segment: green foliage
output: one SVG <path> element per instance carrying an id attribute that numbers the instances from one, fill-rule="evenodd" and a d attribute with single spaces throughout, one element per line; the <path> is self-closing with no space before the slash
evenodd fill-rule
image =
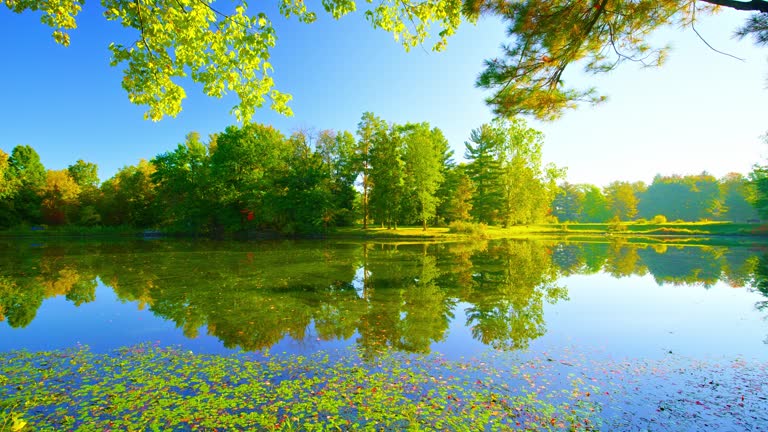
<path id="1" fill-rule="evenodd" d="M 483 223 L 478 223 L 462 221 L 454 221 L 449 224 L 449 232 L 459 234 L 466 234 L 476 238 L 488 238 L 488 226 Z"/>
<path id="2" fill-rule="evenodd" d="M 542 166 L 541 156 L 543 140 L 541 132 L 531 129 L 521 118 L 508 121 L 498 119 L 471 132 L 470 142 L 465 143 L 467 150 L 466 156 L 470 161 L 467 171 L 476 188 L 473 204 L 473 217 L 480 221 L 488 223 L 499 223 L 504 226 L 542 221 L 548 213 L 557 189 L 556 180 L 564 175 L 564 171 L 552 165 Z"/>
<path id="3" fill-rule="evenodd" d="M 141 228 L 153 227 L 158 221 L 158 209 L 155 203 L 156 189 L 151 177 L 155 170 L 154 165 L 142 159 L 137 165 L 123 167 L 110 179 L 102 183 L 100 189 L 102 194 L 101 207 L 102 222 L 110 226 L 123 225 Z"/>
<path id="4" fill-rule="evenodd" d="M 354 137 L 349 131 L 337 132 L 329 130 L 320 132 L 317 142 L 317 151 L 321 156 L 330 176 L 330 186 L 332 198 L 334 202 L 333 210 L 330 216 L 336 226 L 350 226 L 354 221 L 353 205 L 357 194 L 354 188 L 354 184 L 358 174 L 358 168 L 354 154 L 356 145 Z"/>
<path id="5" fill-rule="evenodd" d="M 7 423 L 9 418 L 28 422 L 36 428 L 101 430 L 115 428 L 135 430 L 205 428 L 249 429 L 275 431 L 345 429 L 476 430 L 488 427 L 506 429 L 521 423 L 546 431 L 569 427 L 573 430 L 590 430 L 592 424 L 598 424 L 596 405 L 578 379 L 569 379 L 559 388 L 540 394 L 529 388 L 525 370 L 536 366 L 511 367 L 500 370 L 483 362 L 450 362 L 438 356 L 407 356 L 383 350 L 377 353 L 376 361 L 367 360 L 360 352 L 319 353 L 312 356 L 260 356 L 248 355 L 212 356 L 139 344 L 106 354 L 95 354 L 86 348 L 38 353 L 16 352 L 1 355 L 0 375 L 12 377 L 0 387 L 7 396 L 0 409 L 0 425 Z M 496 382 L 500 375 L 509 380 L 501 385 Z M 8 412 L 8 406 L 18 411 Z"/>
<path id="6" fill-rule="evenodd" d="M 752 201 L 753 205 L 763 219 L 768 218 L 768 167 L 755 165 L 749 175 L 751 184 L 755 192 Z"/>
<path id="7" fill-rule="evenodd" d="M 271 126 L 256 124 L 250 124 L 240 127 L 230 126 L 217 137 L 216 149 L 211 156 L 211 177 L 213 181 L 211 188 L 215 201 L 217 223 L 231 230 L 244 229 L 249 225 L 258 227 L 263 224 L 275 223 L 274 207 L 268 205 L 277 199 L 277 192 L 273 186 L 274 180 L 281 177 L 287 168 L 286 163 L 291 151 L 290 145 L 282 134 Z M 249 221 L 246 215 L 253 211 L 254 217 Z"/>
<path id="8" fill-rule="evenodd" d="M 662 224 L 667 222 L 667 219 L 665 215 L 657 214 L 659 215 L 655 215 L 652 220 L 652 223 L 658 224 Z"/>
<path id="9" fill-rule="evenodd" d="M 667 1 L 645 0 L 603 0 L 586 2 L 537 0 L 506 2 L 495 2 L 487 0 L 468 0 L 463 7 L 466 15 L 474 17 L 484 14 L 501 16 L 508 24 L 507 33 L 511 41 L 502 47 L 502 57 L 486 61 L 484 70 L 476 81 L 479 87 L 495 91 L 487 100 L 497 115 L 510 118 L 520 114 L 532 115 L 539 119 L 550 120 L 558 118 L 565 110 L 575 108 L 581 103 L 597 104 L 607 99 L 593 87 L 577 88 L 565 82 L 562 76 L 568 67 L 575 64 L 583 67 L 585 72 L 592 74 L 608 73 L 626 62 L 639 64 L 645 67 L 656 67 L 662 65 L 669 51 L 669 46 L 659 45 L 650 37 L 655 30 L 666 27 L 693 28 L 694 22 L 702 16 L 713 14 L 720 4 L 742 10 L 763 11 L 749 21 L 741 31 L 741 36 L 755 35 L 759 44 L 766 40 L 766 16 L 768 5 L 764 1 L 738 2 L 677 0 Z"/>
<path id="10" fill-rule="evenodd" d="M 293 147 L 287 164 L 290 168 L 283 177 L 275 180 L 275 189 L 282 192 L 273 197 L 272 207 L 277 215 L 276 223 L 277 228 L 286 233 L 315 233 L 328 231 L 329 227 L 334 223 L 336 208 L 333 193 L 331 174 L 320 153 L 312 152 L 307 143 L 303 134 L 296 134 L 288 141 Z"/>
<path id="11" fill-rule="evenodd" d="M 552 214 L 556 217 L 558 221 L 578 221 L 583 220 L 583 216 L 585 201 L 585 194 L 584 187 L 565 182 L 558 187 L 558 189 L 552 204 Z"/>
<path id="12" fill-rule="evenodd" d="M 461 221 L 465 222 L 471 220 L 472 202 L 476 190 L 476 186 L 467 173 L 467 165 L 462 164 L 446 169 L 445 179 L 439 191 L 439 196 L 442 197 L 441 204 L 438 210 L 438 216 L 444 220 L 450 222 Z"/>
<path id="13" fill-rule="evenodd" d="M 387 225 L 388 228 L 397 228 L 397 224 L 401 220 L 403 209 L 403 203 L 406 192 L 406 179 L 405 162 L 406 143 L 398 127 L 392 125 L 386 129 L 382 121 L 377 127 L 371 143 L 369 165 L 370 169 L 369 175 L 365 180 L 371 185 L 369 197 L 370 210 L 374 220 L 378 221 L 382 226 Z"/>
<path id="14" fill-rule="evenodd" d="M 726 220 L 743 223 L 759 219 L 759 215 L 750 201 L 754 194 L 748 179 L 740 174 L 732 173 L 725 176 L 720 182 L 720 195 L 722 202 L 720 206 L 721 211 L 720 218 Z"/>
<path id="15" fill-rule="evenodd" d="M 10 167 L 8 154 L 7 154 L 0 149 L 0 199 L 6 200 L 15 194 L 20 183 L 17 177 L 12 174 Z"/>
<path id="16" fill-rule="evenodd" d="M 637 214 L 637 206 L 639 201 L 637 197 L 635 189 L 631 183 L 615 181 L 610 184 L 604 189 L 607 206 L 610 213 L 616 218 L 622 220 L 632 220 Z"/>
<path id="17" fill-rule="evenodd" d="M 466 150 L 465 157 L 469 161 L 466 171 L 470 179 L 475 186 L 475 191 L 472 201 L 472 217 L 476 220 L 487 223 L 494 223 L 498 218 L 499 210 L 502 204 L 501 171 L 501 164 L 499 158 L 499 148 L 502 140 L 490 125 L 484 124 L 478 129 L 474 129 L 470 134 L 470 140 L 465 143 Z"/>
<path id="18" fill-rule="evenodd" d="M 440 130 L 436 128 L 430 129 L 428 122 L 417 124 L 408 124 L 402 127 L 402 132 L 405 148 L 404 159 L 408 175 L 408 185 L 412 191 L 416 203 L 419 208 L 419 218 L 422 222 L 423 229 L 426 230 L 428 220 L 435 216 L 438 200 L 436 193 L 443 180 L 443 164 L 445 152 L 448 147 L 447 141 Z"/>
<path id="19" fill-rule="evenodd" d="M 5 177 L 11 178 L 11 185 L 16 185 L 10 200 L 3 200 L 0 206 L 0 224 L 7 226 L 17 225 L 22 222 L 35 223 L 41 223 L 41 199 L 40 192 L 46 181 L 46 171 L 40 160 L 38 153 L 29 145 L 20 145 L 13 148 L 10 156 L 7 160 L 7 165 Z"/>
<path id="20" fill-rule="evenodd" d="M 618 215 L 615 215 L 610 221 L 608 227 L 608 231 L 611 232 L 620 232 L 625 231 L 627 230 L 627 226 L 624 222 L 623 224 L 622 221 Z"/>
<path id="21" fill-rule="evenodd" d="M 129 40 L 110 43 L 111 66 L 124 66 L 122 85 L 132 103 L 146 106 L 145 118 L 157 121 L 166 116 L 175 117 L 180 111 L 186 92 L 179 82 L 186 78 L 201 85 L 205 95 L 220 98 L 230 92 L 237 95 L 238 103 L 231 109 L 238 121 L 249 122 L 257 109 L 268 101 L 272 109 L 284 115 L 293 114 L 287 104 L 292 97 L 275 89 L 272 75 L 271 50 L 276 45 L 277 35 L 271 19 L 262 12 L 250 12 L 247 3 L 239 0 L 231 4 L 208 0 L 101 0 L 104 19 L 121 24 Z M 421 2 L 405 1 L 388 1 L 374 5 L 364 2 L 366 17 L 374 28 L 380 28 L 393 34 L 406 50 L 424 43 L 434 22 L 439 29 L 438 39 L 433 48 L 438 51 L 445 47 L 446 39 L 454 33 L 461 21 L 461 2 L 453 0 L 432 0 Z M 77 17 L 84 4 L 84 0 L 2 0 L 12 12 L 38 11 L 43 13 L 41 21 L 53 29 L 54 40 L 67 47 L 70 41 L 69 32 L 77 27 Z M 286 18 L 295 17 L 301 22 L 310 23 L 316 21 L 316 14 L 301 0 L 277 0 L 279 14 Z M 336 19 L 358 9 L 354 0 L 324 0 L 321 7 Z"/>
<path id="22" fill-rule="evenodd" d="M 382 139 L 381 137 L 386 136 L 386 123 L 371 112 L 365 112 L 362 116 L 357 128 L 358 142 L 355 152 L 356 160 L 359 166 L 360 176 L 361 180 L 360 185 L 362 189 L 361 208 L 363 228 L 367 228 L 370 215 L 370 201 L 373 184 L 371 180 L 371 171 L 372 151 L 377 141 Z"/>
<path id="23" fill-rule="evenodd" d="M 200 141 L 199 133 L 191 133 L 187 135 L 185 143 L 178 145 L 174 151 L 158 155 L 151 162 L 155 169 L 151 176 L 152 181 L 156 186 L 158 204 L 162 212 L 163 225 L 188 232 L 211 230 L 216 207 L 214 197 L 211 193 L 211 184 L 213 180 L 210 173 L 211 168 L 208 147 Z"/>
<path id="24" fill-rule="evenodd" d="M 608 202 L 601 189 L 593 185 L 584 185 L 585 191 L 583 209 L 583 222 L 607 222 L 611 217 L 611 213 L 608 206 Z"/>
<path id="25" fill-rule="evenodd" d="M 99 183 L 98 172 L 98 168 L 96 164 L 90 162 L 86 162 L 81 159 L 79 159 L 75 164 L 68 166 L 67 170 L 74 181 L 81 188 L 93 188 L 98 187 Z"/>
<path id="26" fill-rule="evenodd" d="M 42 213 L 44 221 L 51 225 L 62 225 L 70 222 L 75 217 L 79 196 L 81 189 L 77 182 L 73 179 L 68 170 L 59 170 L 61 171 L 48 170 L 46 178 L 46 185 L 41 189 L 42 205 Z"/>
<path id="27" fill-rule="evenodd" d="M 639 200 L 638 208 L 639 214 L 645 217 L 651 217 L 656 214 L 662 214 L 671 219 L 678 219 L 690 221 L 709 219 L 718 219 L 723 212 L 722 191 L 723 184 L 706 172 L 699 175 L 675 176 L 664 177 L 657 174 L 652 183 L 645 192 L 638 194 Z"/>

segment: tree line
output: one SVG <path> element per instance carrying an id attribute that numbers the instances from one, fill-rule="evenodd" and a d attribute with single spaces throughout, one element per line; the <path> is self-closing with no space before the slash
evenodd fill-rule
<path id="1" fill-rule="evenodd" d="M 718 220 L 744 223 L 760 220 L 755 205 L 757 194 L 754 184 L 749 178 L 737 173 L 731 173 L 719 179 L 705 172 L 697 175 L 675 175 L 667 176 L 657 175 L 649 186 L 642 182 L 613 182 L 602 189 L 592 184 L 571 184 L 566 182 L 560 185 L 553 203 L 553 214 L 560 221 L 587 222 L 597 223 L 618 220 L 626 221 L 639 219 L 660 222 L 678 220 L 687 221 Z"/>
<path id="2" fill-rule="evenodd" d="M 543 134 L 528 127 L 523 120 L 495 120 L 472 131 L 466 144 L 466 163 L 456 164 L 449 144 L 442 131 L 425 122 L 400 125 L 383 120 L 372 113 L 364 113 L 354 136 L 350 131 L 293 132 L 289 137 L 269 125 L 253 124 L 231 126 L 204 141 L 198 133 L 192 132 L 173 150 L 122 168 L 107 181 L 99 182 L 97 164 L 80 160 L 64 170 L 46 170 L 35 150 L 27 145 L 16 146 L 9 155 L 0 150 L 0 228 L 28 225 L 128 226 L 138 228 L 161 228 L 186 233 L 209 234 L 251 230 L 290 233 L 316 233 L 357 223 L 395 228 L 403 224 L 429 225 L 472 220 L 492 224 L 506 225 L 544 221 L 556 191 L 556 181 L 564 171 L 541 163 Z"/>
<path id="3" fill-rule="evenodd" d="M 656 176 L 651 184 L 614 181 L 602 189 L 590 184 L 572 184 L 565 181 L 565 169 L 542 163 L 543 134 L 529 127 L 523 119 L 495 120 L 471 131 L 465 145 L 465 162 L 456 164 L 450 145 L 441 130 L 426 123 L 394 124 L 366 111 L 362 116 L 355 134 L 348 131 L 298 131 L 288 136 L 268 125 L 231 126 L 205 140 L 193 131 L 175 149 L 121 169 L 112 177 L 100 183 L 97 164 L 80 160 L 63 170 L 46 170 L 35 150 L 27 145 L 16 146 L 9 155 L 0 150 L 0 229 L 28 225 L 124 226 L 138 228 L 160 228 L 173 232 L 208 235 L 247 231 L 311 234 L 356 224 L 394 228 L 404 224 L 423 226 L 469 221 L 501 226 L 547 222 L 597 222 L 643 219 L 659 222 L 713 220 L 748 222 L 760 219 L 756 208 L 764 208 L 765 169 L 757 165 L 749 178 L 733 172 L 720 180 L 709 174 Z"/>

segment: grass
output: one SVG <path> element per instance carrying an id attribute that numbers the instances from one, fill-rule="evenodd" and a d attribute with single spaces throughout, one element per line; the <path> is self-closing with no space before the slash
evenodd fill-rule
<path id="1" fill-rule="evenodd" d="M 389 229 L 371 225 L 365 230 L 360 226 L 338 228 L 325 236 L 335 238 L 353 238 L 390 240 L 433 240 L 444 241 L 448 240 L 481 239 L 570 237 L 577 236 L 581 238 L 600 236 L 621 237 L 631 239 L 640 237 L 654 239 L 677 237 L 759 237 L 768 236 L 768 225 L 748 224 L 740 224 L 728 222 L 673 222 L 659 223 L 630 221 L 617 223 L 560 223 L 517 225 L 505 228 L 472 223 L 455 223 L 450 227 L 429 227 L 425 230 L 420 226 L 401 226 L 396 229 Z M 0 231 L 0 237 L 83 237 L 106 236 L 137 236 L 142 234 L 145 230 L 127 227 L 85 227 L 73 226 L 49 227 L 34 230 L 29 225 Z"/>
<path id="2" fill-rule="evenodd" d="M 768 227 L 754 224 L 737 224 L 729 222 L 678 222 L 656 223 L 622 222 L 620 224 L 604 223 L 563 223 L 518 225 L 505 228 L 494 226 L 483 227 L 481 235 L 476 229 L 457 229 L 452 230 L 447 227 L 429 227 L 426 231 L 419 227 L 399 227 L 395 230 L 377 227 L 370 227 L 364 231 L 361 227 L 343 227 L 330 234 L 331 237 L 352 237 L 382 239 L 427 239 L 446 240 L 479 237 L 492 239 L 509 238 L 523 238 L 557 236 L 577 236 L 581 237 L 608 236 L 632 238 L 695 237 L 730 236 L 768 236 Z"/>

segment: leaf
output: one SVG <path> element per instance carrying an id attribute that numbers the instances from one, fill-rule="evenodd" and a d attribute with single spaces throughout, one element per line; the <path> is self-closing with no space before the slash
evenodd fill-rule
<path id="1" fill-rule="evenodd" d="M 14 417 L 13 422 L 11 426 L 11 431 L 16 432 L 23 430 L 27 424 L 27 422 L 19 417 Z"/>

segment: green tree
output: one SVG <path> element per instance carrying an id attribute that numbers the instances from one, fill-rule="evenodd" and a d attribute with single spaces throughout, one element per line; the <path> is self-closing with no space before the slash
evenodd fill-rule
<path id="1" fill-rule="evenodd" d="M 763 220 L 768 218 L 768 166 L 764 165 L 755 164 L 749 175 L 749 178 L 752 189 L 751 202 Z M 762 138 L 764 143 L 768 144 L 768 132 Z"/>
<path id="2" fill-rule="evenodd" d="M 552 214 L 560 221 L 582 221 L 585 201 L 585 193 L 582 187 L 564 181 L 558 188 L 553 204 Z"/>
<path id="3" fill-rule="evenodd" d="M 650 219 L 657 215 L 663 215 L 669 220 L 675 220 L 679 219 L 690 220 L 688 212 L 683 204 L 690 199 L 691 189 L 683 180 L 681 176 L 666 176 L 656 175 L 652 183 L 647 189 L 639 198 L 638 208 L 639 216 Z"/>
<path id="4" fill-rule="evenodd" d="M 758 219 L 759 215 L 750 202 L 751 194 L 751 190 L 748 179 L 738 173 L 730 173 L 720 180 L 720 185 L 723 208 L 722 219 L 734 222 L 745 222 Z"/>
<path id="5" fill-rule="evenodd" d="M 486 61 L 484 70 L 476 82 L 479 87 L 495 91 L 487 100 L 497 115 L 508 117 L 523 114 L 533 115 L 540 119 L 556 119 L 566 109 L 577 107 L 580 102 L 597 103 L 606 99 L 594 88 L 576 88 L 566 84 L 562 78 L 567 66 L 574 64 L 583 65 L 586 72 L 594 74 L 610 72 L 624 63 L 638 63 L 644 66 L 660 66 L 668 55 L 668 46 L 655 46 L 650 35 L 657 29 L 663 27 L 678 27 L 694 30 L 695 23 L 701 16 L 715 13 L 719 6 L 757 12 L 737 34 L 742 38 L 753 34 L 758 44 L 768 44 L 768 1 L 696 0 L 605 0 L 583 1 L 561 0 L 526 0 L 507 2 L 496 2 L 489 0 L 466 0 L 464 4 L 464 13 L 471 18 L 482 14 L 499 15 L 508 23 L 509 44 L 503 46 L 502 57 Z"/>
<path id="6" fill-rule="evenodd" d="M 543 136 L 540 132 L 528 127 L 523 119 L 506 120 L 496 119 L 492 123 L 472 132 L 471 139 L 476 145 L 467 144 L 467 157 L 472 160 L 469 171 L 473 182 L 477 185 L 476 200 L 473 204 L 481 221 L 488 222 L 497 222 L 505 226 L 513 224 L 530 223 L 543 219 L 549 211 L 556 192 L 556 180 L 563 176 L 563 171 L 552 165 L 543 166 L 541 156 L 543 141 Z"/>
<path id="7" fill-rule="evenodd" d="M 275 190 L 271 206 L 275 207 L 276 227 L 286 233 L 314 233 L 328 230 L 334 223 L 336 211 L 336 202 L 333 195 L 333 184 L 330 171 L 325 163 L 322 153 L 312 151 L 306 133 L 298 132 L 292 135 L 288 142 L 291 147 L 290 156 L 287 162 L 288 169 L 277 174 L 274 184 Z"/>
<path id="8" fill-rule="evenodd" d="M 608 206 L 608 201 L 600 188 L 594 185 L 587 184 L 582 186 L 584 190 L 583 222 L 601 223 L 606 222 L 611 218 L 611 212 Z"/>
<path id="9" fill-rule="evenodd" d="M 162 213 L 160 217 L 164 225 L 169 226 L 188 232 L 207 231 L 210 227 L 212 212 L 214 208 L 213 198 L 210 192 L 210 157 L 207 146 L 202 142 L 198 133 L 192 132 L 186 136 L 184 144 L 179 144 L 174 151 L 161 154 L 152 159 L 155 170 L 152 174 L 152 180 L 156 187 L 157 201 Z"/>
<path id="10" fill-rule="evenodd" d="M 102 221 L 109 225 L 126 225 L 141 228 L 147 228 L 157 225 L 159 221 L 155 200 L 156 194 L 154 182 L 150 179 L 156 167 L 142 158 L 136 166 L 126 166 L 120 169 L 113 177 L 102 183 L 100 188 L 103 195 L 100 212 Z"/>
<path id="11" fill-rule="evenodd" d="M 269 227 L 280 223 L 279 219 L 280 215 L 275 214 L 276 206 L 270 206 L 279 198 L 273 182 L 282 176 L 292 149 L 282 133 L 272 127 L 258 124 L 249 124 L 242 127 L 230 126 L 221 134 L 217 136 L 215 149 L 211 156 L 211 192 L 215 199 L 215 210 L 216 224 L 228 229 L 244 229 L 248 226 Z"/>
<path id="12" fill-rule="evenodd" d="M 405 164 L 408 175 L 408 185 L 416 199 L 419 217 L 422 222 L 423 230 L 427 229 L 428 220 L 435 216 L 438 200 L 436 193 L 443 180 L 443 166 L 445 150 L 449 146 L 441 130 L 437 128 L 430 129 L 428 122 L 417 124 L 407 124 L 402 129 L 403 139 L 405 143 L 405 152 L 404 156 Z"/>
<path id="13" fill-rule="evenodd" d="M 465 157 L 469 162 L 466 169 L 468 175 L 475 187 L 475 191 L 472 202 L 472 217 L 479 222 L 489 223 L 495 223 L 503 200 L 501 180 L 501 163 L 499 159 L 499 153 L 503 138 L 491 125 L 485 124 L 479 128 L 472 130 L 470 134 L 470 140 L 465 143 L 466 150 Z"/>
<path id="14" fill-rule="evenodd" d="M 501 128 L 505 135 L 504 145 L 501 153 L 503 194 L 502 221 L 503 226 L 536 222 L 542 220 L 549 211 L 556 192 L 556 180 L 564 174 L 551 164 L 543 168 L 541 159 L 543 142 L 543 133 L 528 127 L 523 119 L 515 119 L 506 122 L 499 122 L 497 127 Z"/>
<path id="15" fill-rule="evenodd" d="M 13 196 L 16 192 L 19 185 L 18 178 L 12 175 L 10 167 L 8 154 L 4 152 L 0 148 L 0 199 L 4 200 Z"/>
<path id="16" fill-rule="evenodd" d="M 371 172 L 371 153 L 376 141 L 387 134 L 387 127 L 385 122 L 370 112 L 365 112 L 362 117 L 357 130 L 358 140 L 357 147 L 355 151 L 356 159 L 360 173 L 360 185 L 362 189 L 361 208 L 363 223 L 363 229 L 367 228 L 370 215 L 369 203 L 372 184 L 370 177 Z"/>
<path id="17" fill-rule="evenodd" d="M 374 219 L 390 228 L 397 228 L 397 224 L 401 216 L 401 206 L 405 193 L 406 170 L 405 165 L 405 142 L 399 127 L 393 124 L 387 129 L 380 129 L 375 136 L 370 153 L 370 170 L 369 181 L 371 188 L 369 195 L 369 203 L 370 211 Z"/>
<path id="18" fill-rule="evenodd" d="M 78 200 L 81 189 L 77 182 L 73 179 L 68 170 L 47 170 L 46 182 L 41 191 L 42 203 L 42 216 L 46 223 L 54 225 L 61 225 L 69 223 L 77 212 Z"/>
<path id="19" fill-rule="evenodd" d="M 656 175 L 653 182 L 643 193 L 636 193 L 639 199 L 638 210 L 640 216 L 649 219 L 657 215 L 664 215 L 670 220 L 682 220 L 693 221 L 719 218 L 722 205 L 720 185 L 717 179 L 706 173 L 698 175 L 681 176 L 677 175 L 669 176 Z"/>
<path id="20" fill-rule="evenodd" d="M 7 212 L 8 225 L 14 225 L 22 222 L 31 223 L 40 223 L 41 196 L 40 192 L 46 182 L 46 171 L 37 152 L 30 146 L 24 144 L 14 147 L 8 161 L 8 168 L 11 176 L 19 186 L 12 200 L 8 204 L 10 208 Z"/>
<path id="21" fill-rule="evenodd" d="M 99 183 L 98 172 L 98 168 L 96 164 L 90 162 L 86 162 L 81 159 L 79 159 L 75 164 L 68 166 L 67 170 L 72 178 L 77 184 L 81 188 L 94 187 L 98 187 Z"/>
<path id="22" fill-rule="evenodd" d="M 78 197 L 77 216 L 73 222 L 83 225 L 95 225 L 101 223 L 101 217 L 98 212 L 97 208 L 101 199 L 101 194 L 98 188 L 100 181 L 98 177 L 98 166 L 94 163 L 84 161 L 80 158 L 75 164 L 68 166 L 67 171 L 80 188 L 80 193 Z"/>
<path id="23" fill-rule="evenodd" d="M 636 195 L 635 189 L 631 183 L 627 182 L 614 181 L 604 188 L 604 192 L 608 208 L 611 214 L 621 220 L 631 220 L 636 216 L 637 212 L 638 199 Z"/>
<path id="24" fill-rule="evenodd" d="M 441 192 L 440 196 L 444 197 L 438 212 L 447 222 L 458 221 L 467 221 L 471 219 L 472 203 L 473 198 L 476 188 L 474 184 L 467 173 L 467 164 L 461 164 L 447 169 L 445 176 L 445 180 L 441 186 Z"/>
<path id="25" fill-rule="evenodd" d="M 338 132 L 327 130 L 320 132 L 315 148 L 322 158 L 331 178 L 331 186 L 333 197 L 335 201 L 333 219 L 336 225 L 345 226 L 351 225 L 354 220 L 353 208 L 356 195 L 354 183 L 358 174 L 358 167 L 355 160 L 355 152 L 356 144 L 354 136 L 348 131 Z"/>

